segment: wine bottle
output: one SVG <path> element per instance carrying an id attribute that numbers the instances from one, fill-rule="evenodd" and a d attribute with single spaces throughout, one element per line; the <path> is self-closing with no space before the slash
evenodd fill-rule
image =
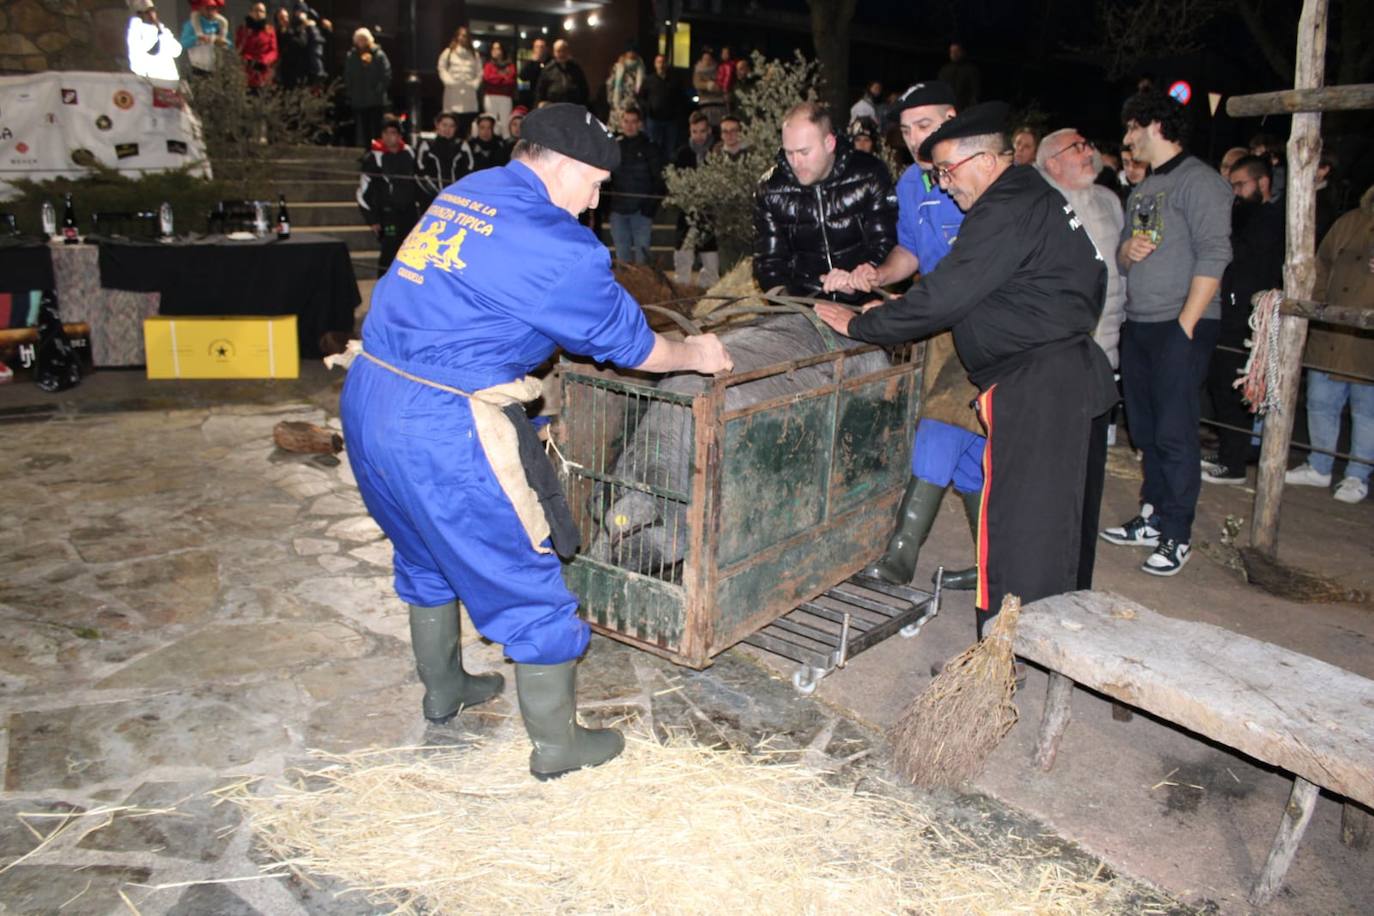
<path id="1" fill-rule="evenodd" d="M 161 205 L 158 212 L 160 237 L 164 239 L 171 239 L 174 234 L 174 220 L 172 207 L 169 202 L 164 201 Z"/>
<path id="2" fill-rule="evenodd" d="M 73 245 L 80 242 L 76 216 L 71 194 L 66 192 L 62 225 L 62 235 L 64 244 Z"/>
<path id="3" fill-rule="evenodd" d="M 280 240 L 285 240 L 290 238 L 290 220 L 287 206 L 285 202 L 284 195 L 279 195 L 279 208 L 277 216 L 277 238 Z"/>

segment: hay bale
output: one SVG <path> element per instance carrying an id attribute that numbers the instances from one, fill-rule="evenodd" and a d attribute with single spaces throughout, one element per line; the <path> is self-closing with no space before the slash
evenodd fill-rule
<path id="1" fill-rule="evenodd" d="M 726 305 L 751 306 L 759 306 L 767 304 L 761 298 L 757 298 L 762 292 L 752 273 L 752 258 L 748 257 L 742 259 L 713 285 L 707 291 L 706 297 L 699 301 L 692 313 L 692 318 L 706 318 L 716 309 Z M 743 297 L 740 301 L 730 302 L 728 298 Z"/>
<path id="2" fill-rule="evenodd" d="M 1126 897 L 1119 883 L 1099 873 L 1076 875 L 1060 864 L 1018 851 L 995 858 L 958 828 L 943 828 L 912 801 L 835 785 L 816 771 L 679 742 L 632 735 L 625 755 L 601 767 L 543 784 L 527 777 L 527 743 L 512 733 L 465 748 L 415 748 L 322 757 L 323 767 L 262 795 L 242 785 L 227 795 L 242 807 L 280 869 L 335 878 L 365 894 L 373 904 L 407 913 L 618 913 L 717 914 L 725 907 L 745 913 L 1096 913 Z"/>

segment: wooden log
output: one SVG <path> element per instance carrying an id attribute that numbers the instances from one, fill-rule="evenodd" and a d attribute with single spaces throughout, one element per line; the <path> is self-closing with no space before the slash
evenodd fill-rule
<path id="1" fill-rule="evenodd" d="M 1263 906 L 1270 900 L 1281 885 L 1312 815 L 1318 795 L 1318 786 L 1296 776 L 1293 789 L 1265 865 L 1248 898 L 1254 906 Z"/>
<path id="2" fill-rule="evenodd" d="M 0 329 L 0 346 L 15 346 L 24 344 L 37 343 L 39 339 L 39 329 L 34 327 Z M 63 323 L 63 330 L 68 337 L 90 337 L 90 325 L 84 322 L 76 323 Z"/>
<path id="3" fill-rule="evenodd" d="M 1323 322 L 1329 324 L 1360 329 L 1374 329 L 1374 310 L 1335 306 L 1323 302 L 1309 301 L 1285 298 L 1280 305 L 1280 314 Z"/>
<path id="4" fill-rule="evenodd" d="M 1374 832 L 1374 815 L 1369 810 L 1354 802 L 1347 800 L 1342 808 L 1341 842 L 1348 847 L 1359 850 L 1369 848 L 1371 836 Z"/>
<path id="5" fill-rule="evenodd" d="M 1354 84 L 1348 85 L 1250 94 L 1230 97 L 1226 103 L 1226 113 L 1232 117 L 1248 117 L 1274 114 L 1369 109 L 1374 107 L 1374 84 Z"/>
<path id="6" fill-rule="evenodd" d="M 273 429 L 273 440 L 278 447 L 290 452 L 305 453 L 336 454 L 343 449 L 343 439 L 336 431 L 301 421 L 280 421 Z"/>
<path id="7" fill-rule="evenodd" d="M 1278 409 L 1269 413 L 1265 419 L 1251 531 L 1251 546 L 1273 557 L 1277 552 L 1280 505 L 1301 375 L 1301 359 L 1307 331 L 1307 319 L 1290 315 L 1280 317 L 1279 348 L 1280 371 L 1277 386 Z M 1292 116 L 1292 130 L 1288 144 L 1287 243 L 1284 273 L 1286 299 L 1313 300 L 1315 281 L 1315 213 L 1316 173 L 1321 147 L 1321 113 L 1299 113 Z M 1324 76 L 1328 0 L 1305 0 L 1299 24 L 1294 87 L 1299 90 L 1321 88 Z"/>
<path id="8" fill-rule="evenodd" d="M 1035 755 L 1035 762 L 1042 771 L 1048 772 L 1054 765 L 1060 741 L 1071 719 L 1071 703 L 1074 681 L 1056 671 L 1050 671 L 1046 698 Z"/>

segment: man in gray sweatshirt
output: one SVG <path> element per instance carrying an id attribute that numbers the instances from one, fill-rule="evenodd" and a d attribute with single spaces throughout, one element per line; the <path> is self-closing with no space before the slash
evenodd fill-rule
<path id="1" fill-rule="evenodd" d="M 1121 525 L 1101 532 L 1102 538 L 1114 544 L 1155 548 L 1140 568 L 1153 575 L 1170 576 L 1180 571 L 1190 557 L 1191 530 L 1200 488 L 1199 393 L 1219 331 L 1221 277 L 1231 258 L 1230 234 L 1232 195 L 1228 185 L 1213 168 L 1183 152 L 1187 123 L 1182 106 L 1165 94 L 1151 90 L 1128 99 L 1121 115 L 1126 128 L 1123 144 L 1152 171 L 1129 196 L 1116 260 L 1127 278 L 1126 318 L 1121 339 L 1120 362 L 1127 421 L 1133 444 L 1142 451 L 1143 473 L 1140 514 Z"/>

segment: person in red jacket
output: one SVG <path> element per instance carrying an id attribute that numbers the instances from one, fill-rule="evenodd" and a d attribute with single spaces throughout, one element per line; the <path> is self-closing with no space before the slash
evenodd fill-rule
<path id="1" fill-rule="evenodd" d="M 250 90 L 256 90 L 271 81 L 278 56 L 277 35 L 268 20 L 266 4 L 262 2 L 257 2 L 252 5 L 243 25 L 238 28 L 235 35 L 235 46 L 243 60 Z"/>
<path id="2" fill-rule="evenodd" d="M 501 41 L 494 41 L 491 46 L 490 57 L 483 66 L 483 111 L 494 115 L 497 135 L 504 138 L 508 135 L 508 124 L 512 111 L 513 97 L 517 89 L 517 72 L 515 62 L 508 58 Z"/>

